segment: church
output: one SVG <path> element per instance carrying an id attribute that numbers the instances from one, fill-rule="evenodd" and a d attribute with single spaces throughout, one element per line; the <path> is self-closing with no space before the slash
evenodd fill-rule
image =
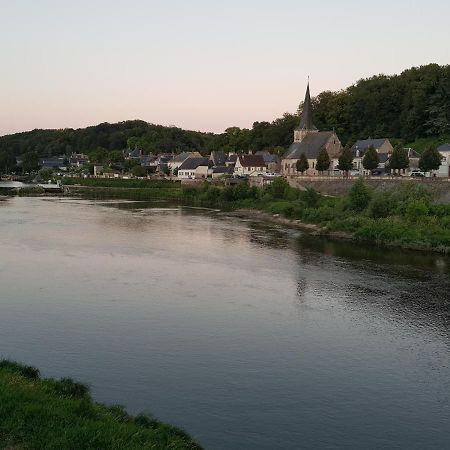
<path id="1" fill-rule="evenodd" d="M 297 175 L 296 164 L 302 153 L 305 154 L 309 164 L 309 168 L 306 174 L 312 176 L 320 174 L 315 168 L 317 157 L 322 149 L 325 148 L 330 158 L 331 164 L 329 169 L 333 169 L 333 159 L 335 164 L 343 149 L 340 140 L 334 131 L 320 131 L 313 125 L 313 109 L 310 94 L 309 81 L 308 83 L 300 123 L 298 127 L 294 130 L 294 141 L 285 155 L 282 160 L 281 168 L 283 175 Z"/>

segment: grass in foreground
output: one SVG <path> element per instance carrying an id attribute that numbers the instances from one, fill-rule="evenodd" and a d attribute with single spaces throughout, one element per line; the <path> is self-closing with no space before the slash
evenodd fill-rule
<path id="1" fill-rule="evenodd" d="M 95 450 L 112 449 L 201 450 L 200 446 L 193 441 L 186 433 L 174 427 L 155 420 L 150 417 L 141 415 L 133 417 L 126 413 L 122 407 L 117 406 L 109 407 L 93 402 L 86 386 L 69 379 L 54 380 L 40 378 L 38 369 L 9 361 L 4 360 L 0 362 L 0 449 L 40 449 L 53 450 L 75 449 L 79 450 L 90 449 Z"/>

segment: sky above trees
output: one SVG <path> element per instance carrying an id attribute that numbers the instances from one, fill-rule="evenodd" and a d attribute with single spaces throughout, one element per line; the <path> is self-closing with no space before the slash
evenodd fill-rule
<path id="1" fill-rule="evenodd" d="M 448 64 L 450 60 L 447 19 L 450 14 L 450 3 L 439 0 L 424 2 L 408 0 L 370 2 L 353 0 L 308 2 L 300 0 L 212 2 L 208 1 L 80 0 L 76 2 L 61 0 L 0 0 L 0 59 L 2 63 L 0 74 L 0 135 L 37 128 L 81 127 L 106 121 L 111 122 L 136 118 L 165 125 L 173 124 L 188 129 L 220 132 L 231 126 L 250 127 L 254 121 L 272 120 L 286 112 L 294 112 L 303 98 L 308 74 L 311 78 L 312 94 L 344 88 L 361 78 L 381 73 L 394 74 L 410 67 L 430 63 Z"/>

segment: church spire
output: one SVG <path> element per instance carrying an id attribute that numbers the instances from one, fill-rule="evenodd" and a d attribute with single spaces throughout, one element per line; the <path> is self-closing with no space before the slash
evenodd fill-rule
<path id="1" fill-rule="evenodd" d="M 312 104 L 310 95 L 309 78 L 308 76 L 308 81 L 303 108 L 299 129 L 304 130 L 314 130 L 317 128 L 313 125 L 312 114 Z"/>
<path id="2" fill-rule="evenodd" d="M 308 81 L 302 113 L 300 123 L 298 127 L 294 131 L 294 142 L 301 142 L 308 134 L 318 132 L 317 128 L 313 125 L 312 110 L 312 105 L 310 93 L 309 80 L 308 76 Z"/>

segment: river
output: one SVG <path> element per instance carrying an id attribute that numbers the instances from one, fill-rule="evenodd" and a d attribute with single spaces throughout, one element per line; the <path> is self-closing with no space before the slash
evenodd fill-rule
<path id="1" fill-rule="evenodd" d="M 230 217 L 214 211 L 132 202 L 96 202 L 87 200 L 14 197 L 0 201 L 0 355 L 40 367 L 44 376 L 69 376 L 89 384 L 97 401 L 125 405 L 131 413 L 148 412 L 163 420 L 182 427 L 208 450 L 388 449 L 450 449 L 450 259 L 441 256 L 364 247 L 358 244 L 334 243 L 302 235 L 299 231 Z"/>

